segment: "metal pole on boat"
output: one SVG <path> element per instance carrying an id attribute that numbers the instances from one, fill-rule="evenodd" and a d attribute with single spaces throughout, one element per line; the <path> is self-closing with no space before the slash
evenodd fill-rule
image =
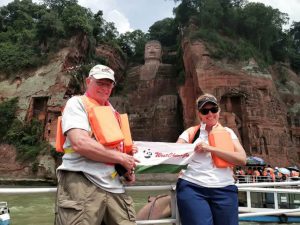
<path id="1" fill-rule="evenodd" d="M 260 216 L 273 215 L 287 214 L 290 213 L 300 212 L 300 208 L 295 209 L 280 210 L 276 210 L 268 212 L 259 212 L 249 213 L 245 213 L 239 214 L 239 218 L 250 217 Z"/>
<path id="2" fill-rule="evenodd" d="M 276 191 L 274 191 L 273 195 L 274 193 L 274 206 L 275 210 L 278 210 L 279 209 L 278 202 L 278 192 Z"/>
<path id="3" fill-rule="evenodd" d="M 0 188 L 0 194 L 21 194 L 38 193 L 47 193 L 56 192 L 57 188 Z"/>
<path id="4" fill-rule="evenodd" d="M 298 186 L 300 185 L 300 181 L 292 181 L 290 182 L 271 182 L 255 183 L 239 183 L 235 185 L 239 188 L 248 187 L 264 187 L 287 186 Z"/>

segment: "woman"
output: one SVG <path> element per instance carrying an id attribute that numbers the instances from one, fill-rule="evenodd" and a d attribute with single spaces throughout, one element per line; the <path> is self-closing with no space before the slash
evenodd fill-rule
<path id="1" fill-rule="evenodd" d="M 208 136 L 214 127 L 219 125 L 220 108 L 216 98 L 212 95 L 208 94 L 204 94 L 197 99 L 198 116 L 201 122 L 199 127 L 200 132 L 195 141 L 195 153 L 190 163 L 187 168 L 182 174 L 178 180 L 176 190 L 178 207 L 182 225 L 238 225 L 238 191 L 234 183 L 232 167 L 218 168 L 214 165 L 211 154 L 212 153 L 222 159 L 234 165 L 246 165 L 246 154 L 235 133 L 230 128 L 224 127 L 230 134 L 234 147 L 234 152 L 224 151 L 216 147 L 208 145 Z M 177 143 L 190 143 L 190 134 L 187 129 L 178 138 Z"/>

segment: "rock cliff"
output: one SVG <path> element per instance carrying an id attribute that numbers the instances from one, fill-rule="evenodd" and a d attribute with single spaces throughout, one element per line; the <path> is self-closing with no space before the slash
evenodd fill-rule
<path id="1" fill-rule="evenodd" d="M 248 155 L 256 155 L 261 157 L 274 166 L 299 165 L 300 150 L 299 145 L 299 98 L 300 82 L 299 77 L 287 68 L 286 71 L 288 78 L 285 86 L 278 84 L 278 68 L 275 66 L 267 71 L 263 71 L 259 69 L 254 60 L 239 65 L 213 60 L 207 51 L 203 42 L 199 41 L 192 42 L 185 40 L 182 44 L 184 54 L 183 56 L 186 78 L 185 84 L 179 88 L 179 93 L 183 107 L 184 126 L 187 127 L 195 123 L 196 117 L 195 108 L 194 108 L 196 97 L 203 93 L 212 93 L 217 97 L 221 104 L 221 121 L 224 125 L 233 128 L 239 136 Z"/>
<path id="2" fill-rule="evenodd" d="M 167 141 L 172 142 L 176 141 L 180 131 L 182 130 L 182 118 L 180 110 L 180 102 L 176 87 L 176 74 L 173 66 L 166 64 L 159 64 L 154 75 L 146 72 L 142 70 L 145 69 L 144 65 L 131 68 L 129 68 L 127 76 L 125 80 L 125 89 L 119 97 L 112 98 L 112 103 L 122 112 L 128 113 L 131 127 L 131 130 L 134 140 L 157 141 Z M 122 108 L 118 106 L 121 105 L 117 103 L 116 99 L 124 104 Z M 149 79 L 144 79 L 146 77 Z"/>
<path id="3" fill-rule="evenodd" d="M 85 36 L 80 35 L 73 38 L 67 43 L 67 47 L 62 49 L 52 58 L 48 64 L 34 70 L 26 71 L 16 75 L 14 80 L 2 80 L 0 83 L 0 101 L 9 99 L 13 97 L 19 97 L 19 108 L 17 113 L 20 120 L 27 121 L 36 118 L 44 124 L 44 139 L 54 146 L 55 142 L 57 118 L 61 115 L 61 112 L 68 98 L 76 94 L 80 94 L 73 84 L 77 82 L 74 75 L 80 68 L 87 54 L 89 44 Z M 32 163 L 20 163 L 16 161 L 16 151 L 12 146 L 0 145 L 0 155 L 5 156 L 9 155 L 9 160 L 5 157 L 0 157 L 1 171 L 1 177 L 12 174 L 22 177 L 28 177 L 35 176 L 32 172 Z M 105 58 L 108 63 L 116 72 L 116 76 L 120 79 L 125 71 L 125 61 L 118 55 L 116 50 L 109 46 L 103 45 L 96 48 L 96 55 Z M 52 157 L 40 156 L 36 176 L 41 177 L 54 177 L 56 163 Z M 81 83 L 84 87 L 84 78 Z"/>
<path id="4" fill-rule="evenodd" d="M 123 90 L 111 98 L 111 102 L 119 111 L 128 113 L 134 140 L 161 141 L 174 142 L 183 129 L 193 125 L 197 122 L 195 104 L 196 99 L 200 94 L 208 92 L 214 94 L 221 103 L 221 121 L 224 126 L 232 127 L 238 135 L 248 155 L 260 156 L 273 166 L 281 166 L 300 165 L 300 81 L 299 76 L 291 71 L 287 66 L 278 64 L 265 70 L 261 70 L 256 64 L 254 60 L 233 64 L 212 59 L 203 42 L 184 40 L 182 44 L 185 75 L 185 83 L 180 87 L 176 82 L 177 73 L 173 65 L 158 62 L 131 67 L 126 65 L 125 61 L 119 53 L 110 46 L 103 45 L 96 48 L 96 55 L 106 59 L 109 66 L 115 70 L 118 81 L 122 81 L 124 85 Z M 63 49 L 46 65 L 34 71 L 24 71 L 22 75 L 17 75 L 15 80 L 11 81 L 5 80 L 0 82 L 0 98 L 4 100 L 17 95 L 20 99 L 18 116 L 22 119 L 30 119 L 35 116 L 45 124 L 45 139 L 54 145 L 56 130 L 56 121 L 66 100 L 76 92 L 72 86 L 73 72 L 77 70 L 81 63 L 87 50 L 87 40 L 83 37 L 76 37 L 68 47 Z M 8 151 L 7 145 L 0 147 L 0 155 L 6 155 L 0 158 L 1 171 L 8 174 L 12 171 L 22 171 L 22 177 L 29 174 L 27 167 L 16 162 L 14 151 Z M 44 156 L 40 161 L 41 166 L 45 164 Z M 54 171 L 53 169 L 47 167 L 47 171 Z M 46 166 L 53 167 L 53 163 Z M 281 80 L 284 73 L 285 79 Z"/>

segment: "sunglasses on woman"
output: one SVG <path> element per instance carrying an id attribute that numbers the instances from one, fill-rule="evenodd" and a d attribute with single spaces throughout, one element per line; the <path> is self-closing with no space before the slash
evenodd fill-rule
<path id="1" fill-rule="evenodd" d="M 219 107 L 217 106 L 215 106 L 211 108 L 205 108 L 199 109 L 199 111 L 202 115 L 206 115 L 210 112 L 209 111 L 215 114 L 216 113 L 219 111 Z"/>

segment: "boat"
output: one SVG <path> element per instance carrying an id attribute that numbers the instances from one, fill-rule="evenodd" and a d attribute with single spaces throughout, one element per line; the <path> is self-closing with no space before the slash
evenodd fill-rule
<path id="1" fill-rule="evenodd" d="M 271 223 L 273 224 L 278 223 L 300 223 L 300 181 L 295 181 L 291 180 L 286 182 L 272 182 L 250 183 L 237 184 L 239 191 L 239 221 Z M 179 224 L 179 215 L 176 206 L 175 192 L 174 189 L 171 193 L 171 200 L 169 195 L 158 196 L 155 200 L 148 203 L 138 212 L 138 218 L 144 221 L 137 221 L 137 224 L 155 224 L 159 224 L 160 219 L 166 219 L 161 215 L 166 215 L 166 210 L 161 209 L 163 205 L 171 205 L 171 209 L 168 214 L 170 219 L 169 224 L 173 218 L 174 224 Z M 152 219 L 152 223 L 150 222 L 149 218 Z M 253 180 L 252 178 L 247 180 Z"/>
<path id="2" fill-rule="evenodd" d="M 8 206 L 7 202 L 0 202 L 0 225 L 9 225 L 10 223 L 10 218 Z"/>
<path id="3" fill-rule="evenodd" d="M 297 181 L 275 182 L 241 183 L 237 184 L 239 191 L 239 199 L 240 203 L 239 210 L 239 221 L 268 222 L 272 224 L 279 223 L 300 223 L 300 180 Z M 147 224 L 173 224 L 180 225 L 180 219 L 176 203 L 175 184 L 169 184 L 171 185 L 147 186 L 130 186 L 126 187 L 126 190 L 135 192 L 136 191 L 162 191 L 170 194 L 170 212 L 168 218 L 163 218 L 140 220 L 136 221 L 138 225 Z M 0 188 L 0 194 L 19 194 L 42 193 L 56 192 L 56 188 Z"/>
<path id="4" fill-rule="evenodd" d="M 300 223 L 300 181 L 290 181 L 288 182 L 273 182 L 259 183 L 237 184 L 239 188 L 239 220 L 242 221 L 258 222 L 273 223 Z"/>

